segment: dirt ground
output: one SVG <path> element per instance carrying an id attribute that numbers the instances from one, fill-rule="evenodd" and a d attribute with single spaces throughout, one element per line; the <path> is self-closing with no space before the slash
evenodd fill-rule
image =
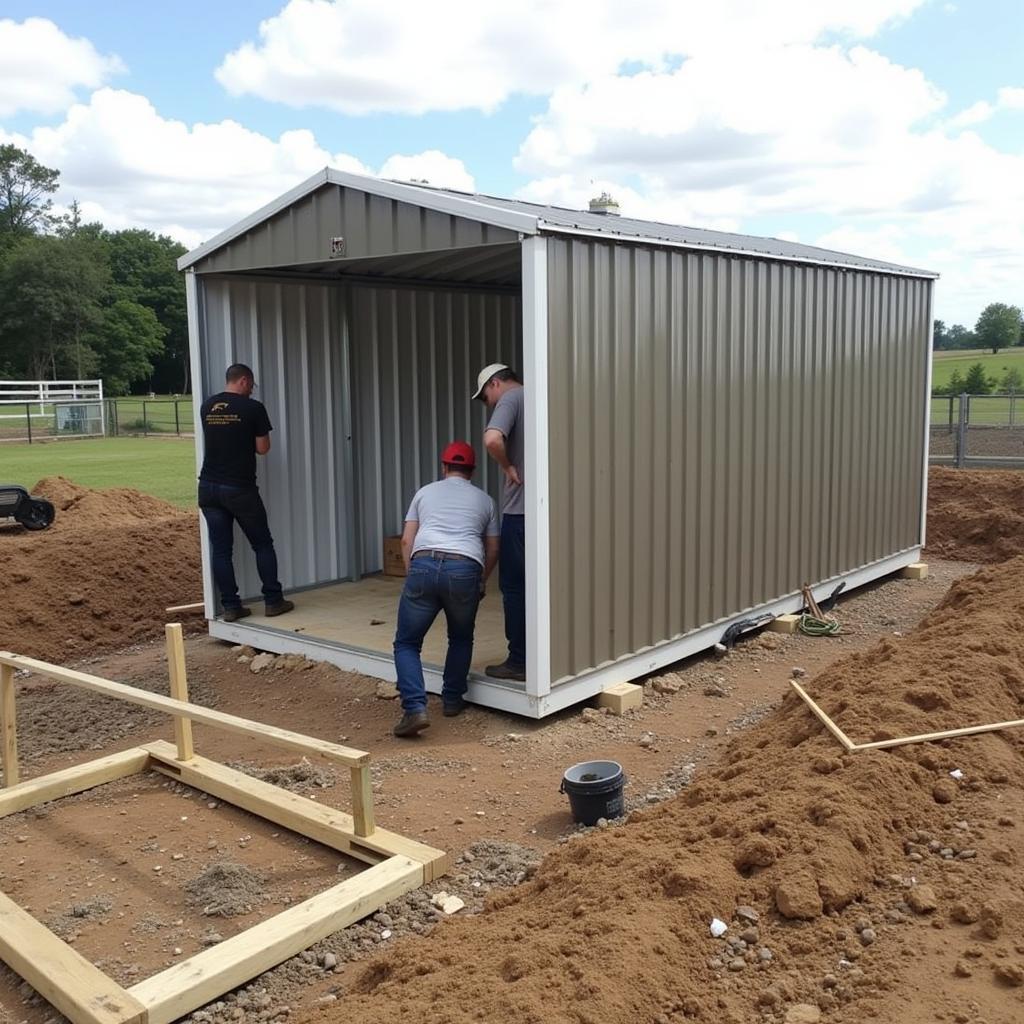
<path id="1" fill-rule="evenodd" d="M 951 557 L 987 563 L 1000 561 L 1020 553 L 1024 544 L 1024 474 L 1016 470 L 959 470 L 935 467 L 929 473 L 929 502 L 927 527 L 928 553 L 941 557 Z"/>
<path id="2" fill-rule="evenodd" d="M 4 582 L 4 598 L 0 605 L 0 648 L 11 646 L 24 655 L 62 662 L 82 657 L 93 651 L 113 650 L 160 633 L 166 620 L 165 607 L 195 601 L 201 593 L 197 514 L 127 488 L 99 490 L 83 487 L 57 476 L 41 479 L 31 491 L 54 502 L 57 514 L 53 527 L 33 535 L 7 520 L 0 528 L 0 575 Z"/>
<path id="3" fill-rule="evenodd" d="M 402 1011 L 416 1020 L 731 1021 L 894 1019 L 1004 1022 L 1021 1018 L 1017 977 L 1024 952 L 1016 846 L 1022 791 L 997 780 L 1019 773 L 1021 748 L 1002 736 L 917 748 L 915 756 L 865 755 L 867 769 L 850 772 L 831 740 L 786 696 L 790 677 L 799 674 L 857 739 L 878 738 L 882 716 L 912 730 L 937 717 L 940 727 L 987 714 L 1018 718 L 1002 690 L 972 704 L 971 689 L 993 676 L 1021 694 L 1021 572 L 946 593 L 977 565 L 932 559 L 926 581 L 887 580 L 846 597 L 837 609 L 844 633 L 830 640 L 768 634 L 745 641 L 727 657 L 697 656 L 646 682 L 644 707 L 618 718 L 580 707 L 538 724 L 476 707 L 457 720 L 434 715 L 432 728 L 412 743 L 389 735 L 399 708 L 377 694 L 377 682 L 323 665 L 281 661 L 254 674 L 244 653 L 201 635 L 188 638 L 191 695 L 200 703 L 372 751 L 378 823 L 454 853 L 454 871 L 191 1016 L 200 1024 L 260 1022 L 317 1013 L 356 1021 Z M 0 887 L 124 984 L 132 983 L 325 887 L 357 867 L 341 856 L 156 775 L 141 776 L 0 821 Z M 161 716 L 31 678 L 19 679 L 19 743 L 26 776 L 171 734 Z M 196 727 L 197 750 L 347 809 L 348 786 L 325 766 L 282 757 L 281 751 Z M 589 830 L 574 825 L 557 784 L 566 766 L 591 758 L 614 758 L 625 767 L 630 823 Z M 88 671 L 166 693 L 163 645 L 151 640 L 77 662 Z M 59 1016 L 15 976 L 0 967 L 0 1019 L 42 1024 Z M 811 921 L 785 917 L 772 893 L 787 878 L 794 881 L 789 908 L 817 893 L 821 904 Z M 908 903 L 912 876 L 935 888 L 939 911 L 917 915 Z M 969 613 L 988 624 L 978 649 L 958 640 L 958 619 Z M 944 805 L 931 796 L 955 762 L 969 773 Z M 449 920 L 429 900 L 440 888 L 463 897 L 468 907 Z M 954 696 L 942 689 L 939 651 L 963 669 Z M 905 696 L 883 701 L 866 681 L 881 680 Z M 706 929 L 713 915 L 731 925 L 724 939 L 713 940 Z M 940 624 L 914 628 L 944 602 Z M 1001 607 L 983 603 L 987 591 L 999 591 Z M 734 916 L 747 903 L 759 920 Z M 970 906 L 954 911 L 961 890 Z"/>

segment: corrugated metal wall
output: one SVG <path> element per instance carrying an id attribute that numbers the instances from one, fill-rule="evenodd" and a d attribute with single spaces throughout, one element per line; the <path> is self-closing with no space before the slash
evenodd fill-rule
<path id="1" fill-rule="evenodd" d="M 930 281 L 732 257 L 552 238 L 549 242 L 549 380 L 552 680 L 558 681 L 719 620 L 918 544 L 920 533 Z"/>
<path id="2" fill-rule="evenodd" d="M 357 434 L 357 480 L 363 572 L 380 569 L 383 536 L 400 532 L 409 501 L 417 488 L 439 477 L 439 452 L 449 440 L 465 439 L 474 445 L 479 459 L 475 482 L 498 498 L 499 473 L 481 446 L 486 412 L 481 402 L 471 402 L 478 372 L 490 362 L 501 361 L 518 368 L 522 353 L 521 299 L 516 295 L 448 290 L 361 288 L 350 289 L 350 340 L 353 370 L 354 418 Z"/>
<path id="3" fill-rule="evenodd" d="M 267 506 L 284 585 L 290 589 L 354 577 L 381 569 L 383 536 L 398 532 L 415 488 L 438 477 L 438 452 L 449 439 L 465 438 L 475 445 L 482 465 L 475 480 L 497 496 L 498 476 L 481 447 L 485 410 L 470 400 L 478 371 L 492 360 L 518 365 L 521 355 L 521 305 L 519 296 L 460 290 L 384 289 L 204 276 L 199 278 L 203 347 L 203 396 L 222 390 L 224 368 L 237 360 L 252 365 L 259 387 L 254 396 L 266 405 L 274 428 L 271 455 L 258 459 L 260 486 Z M 242 594 L 259 594 L 259 582 L 250 552 L 239 534 L 235 562 Z"/>
<path id="4" fill-rule="evenodd" d="M 268 510 L 284 586 L 295 587 L 347 578 L 355 571 L 351 514 L 342 485 L 349 473 L 350 441 L 345 345 L 339 291 L 331 286 L 203 277 L 199 280 L 203 338 L 203 395 L 223 390 L 223 372 L 235 360 L 252 365 L 258 386 L 254 396 L 266 405 L 273 426 L 271 454 L 258 460 L 259 482 Z M 236 533 L 236 570 L 242 595 L 259 594 L 260 586 L 253 559 L 241 535 Z"/>

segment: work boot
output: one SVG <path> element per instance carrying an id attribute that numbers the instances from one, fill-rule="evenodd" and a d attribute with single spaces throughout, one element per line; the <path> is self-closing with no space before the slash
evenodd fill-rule
<path id="1" fill-rule="evenodd" d="M 526 678 L 525 666 L 521 667 L 512 666 L 507 661 L 500 664 L 485 667 L 485 674 L 489 677 L 498 679 L 525 682 Z"/>
<path id="2" fill-rule="evenodd" d="M 430 724 L 425 711 L 403 713 L 402 719 L 393 727 L 393 734 L 397 737 L 411 737 L 428 728 Z"/>
<path id="3" fill-rule="evenodd" d="M 223 610 L 222 619 L 224 622 L 231 623 L 235 622 L 252 614 L 251 608 L 244 606 L 226 608 Z"/>
<path id="4" fill-rule="evenodd" d="M 460 699 L 450 702 L 443 702 L 443 717 L 456 717 L 460 715 L 465 711 L 467 704 L 464 700 Z"/>
<path id="5" fill-rule="evenodd" d="M 265 605 L 265 615 L 268 617 L 273 617 L 281 615 L 291 611 L 295 607 L 293 602 L 287 599 L 283 599 L 278 602 Z"/>

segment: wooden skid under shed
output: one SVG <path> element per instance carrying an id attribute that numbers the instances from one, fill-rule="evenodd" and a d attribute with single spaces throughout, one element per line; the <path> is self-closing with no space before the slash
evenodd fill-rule
<path id="1" fill-rule="evenodd" d="M 0 818 L 146 770 L 159 772 L 371 865 L 363 872 L 125 990 L 10 899 L 0 892 L 0 958 L 75 1024 L 169 1024 L 353 922 L 368 916 L 390 901 L 445 873 L 448 862 L 446 853 L 375 826 L 368 766 L 370 754 L 188 703 L 181 627 L 175 623 L 166 627 L 171 698 L 0 651 L 0 724 L 5 788 L 0 789 Z M 21 783 L 18 777 L 14 669 L 25 668 L 60 681 L 172 714 L 176 743 L 157 741 Z M 310 754 L 317 754 L 350 767 L 354 814 L 347 814 L 248 776 L 193 753 L 192 720 Z"/>

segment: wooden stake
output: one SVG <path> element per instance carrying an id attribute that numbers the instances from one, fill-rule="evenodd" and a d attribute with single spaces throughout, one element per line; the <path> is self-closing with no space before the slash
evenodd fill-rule
<path id="1" fill-rule="evenodd" d="M 885 740 L 854 745 L 853 750 L 884 749 L 918 743 L 935 741 L 996 731 L 1024 726 L 1024 719 L 954 729 L 894 739 Z"/>
<path id="2" fill-rule="evenodd" d="M 795 680 L 790 680 L 790 684 L 811 710 L 848 752 L 858 748 L 845 734 L 812 699 Z"/>
<path id="3" fill-rule="evenodd" d="M 368 764 L 350 768 L 351 785 L 353 808 L 353 823 L 354 831 L 357 836 L 364 837 L 372 835 L 375 830 L 372 783 L 370 772 Z"/>
<path id="4" fill-rule="evenodd" d="M 176 614 L 197 613 L 205 610 L 205 604 L 201 602 L 165 607 L 166 614 Z"/>
<path id="5" fill-rule="evenodd" d="M 188 693 L 183 636 L 181 624 L 169 623 L 165 627 L 170 696 L 184 702 L 188 702 Z M 192 728 L 191 720 L 183 716 L 176 716 L 174 720 L 175 737 L 178 760 L 185 761 L 190 760 L 194 755 Z"/>
<path id="6" fill-rule="evenodd" d="M 8 665 L 0 665 L 0 731 L 2 735 L 3 781 L 5 787 L 16 785 L 19 780 L 16 722 L 16 696 L 14 676 L 15 669 Z"/>

